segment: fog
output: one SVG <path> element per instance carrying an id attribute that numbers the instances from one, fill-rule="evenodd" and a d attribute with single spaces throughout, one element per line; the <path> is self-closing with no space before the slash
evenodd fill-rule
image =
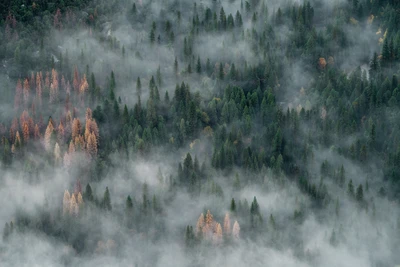
<path id="1" fill-rule="evenodd" d="M 313 13 L 312 26 L 300 26 L 306 39 L 298 37 L 290 12 L 305 2 L 294 0 L 267 0 L 263 1 L 217 0 L 202 1 L 170 0 L 115 1 L 87 0 L 81 13 L 70 2 L 62 11 L 63 30 L 58 29 L 53 13 L 43 13 L 42 17 L 50 16 L 52 24 L 42 37 L 44 49 L 32 36 L 31 45 L 26 44 L 29 35 L 18 22 L 20 40 L 2 44 L 0 83 L 0 91 L 4 96 L 0 103 L 1 162 L 0 167 L 0 224 L 5 229 L 0 244 L 0 266 L 276 266 L 349 266 L 384 267 L 400 265 L 400 211 L 398 193 L 388 177 L 386 169 L 392 152 L 382 132 L 391 132 L 397 141 L 398 107 L 374 114 L 360 114 L 356 101 L 348 103 L 349 114 L 339 114 L 339 104 L 328 102 L 340 86 L 362 90 L 356 84 L 361 78 L 352 78 L 360 68 L 366 72 L 361 88 L 378 86 L 371 76 L 370 62 L 374 52 L 380 53 L 385 32 L 377 33 L 384 23 L 377 20 L 368 21 L 369 13 L 355 19 L 346 11 L 352 7 L 347 1 L 312 0 Z M 35 82 L 30 80 L 31 73 L 43 72 L 43 83 L 47 72 L 56 69 L 60 78 L 57 102 L 50 101 L 51 89 L 43 86 L 43 105 L 39 105 Z M 392 116 L 377 133 L 375 150 L 369 147 L 367 159 L 357 161 L 365 138 L 371 144 L 370 118 L 379 126 L 379 116 L 388 117 Z M 242 13 L 243 26 L 221 31 L 212 20 L 219 18 L 222 6 L 227 17 Z M 340 135 L 336 131 L 337 121 L 358 112 L 363 119 L 355 122 L 357 127 Z M 86 108 L 90 108 L 99 127 L 94 152 L 89 149 L 90 140 L 85 131 L 90 125 Z M 21 113 L 25 110 L 39 124 L 40 136 L 34 138 L 34 129 L 29 127 L 30 139 L 23 136 L 24 125 Z M 60 137 L 59 123 L 63 123 L 69 136 L 74 122 L 68 122 L 68 112 L 73 113 L 72 118 L 79 118 L 82 126 L 76 138 Z M 15 86 L 27 77 L 32 84 L 29 98 L 18 105 Z M 196 227 L 199 216 L 208 212 L 213 215 L 211 238 Z M 76 212 L 65 208 L 65 190 L 75 198 L 84 197 Z M 89 90 L 73 89 L 75 67 L 81 79 L 87 77 Z M 268 93 L 272 93 L 276 106 L 264 117 L 262 99 L 268 99 Z M 232 163 L 223 168 L 217 159 L 222 147 Z M 22 145 L 17 143 L 12 121 L 18 118 L 16 127 L 23 140 Z M 183 92 L 182 103 L 178 102 L 180 84 L 187 85 L 191 93 Z M 68 27 L 66 14 L 69 9 L 78 19 Z M 71 93 L 61 86 L 61 75 L 72 85 Z M 228 96 L 226 89 L 240 87 L 243 92 Z M 11 43 L 22 50 L 22 59 L 18 61 Z M 55 122 L 54 131 L 46 134 L 50 117 Z M 230 217 L 230 230 L 226 233 L 224 219 L 227 213 Z M 282 132 L 280 148 L 275 150 L 278 129 Z M 235 220 L 240 226 L 240 234 L 231 234 Z M 208 7 L 213 12 L 208 25 L 204 21 Z M 387 77 L 400 72 L 394 62 Z M 343 185 L 338 182 L 341 166 L 345 169 Z M 223 236 L 218 240 L 217 222 L 224 228 Z M 107 207 L 105 188 L 109 191 L 112 209 Z M 349 147 L 354 144 L 358 149 L 353 159 Z M 86 195 L 89 183 L 93 194 L 93 200 Z M 195 235 L 188 238 L 188 226 L 192 226 Z M 191 126 L 192 109 L 197 123 Z M 334 75 L 342 77 L 343 83 L 336 82 Z M 151 41 L 153 21 L 156 33 Z M 137 89 L 137 78 L 141 79 L 141 89 Z M 132 209 L 128 207 L 128 195 L 132 200 Z M 194 26 L 195 14 L 201 21 Z M 49 141 L 53 146 L 48 150 L 44 149 Z M 326 61 L 323 67 L 319 64 L 321 57 Z M 357 199 L 361 185 L 362 200 Z M 12 221 L 14 229 L 10 234 L 9 226 Z M 172 23 L 167 31 L 166 21 Z M 82 148 L 78 137 L 84 139 Z M 277 14 L 282 11 L 281 23 Z M 227 112 L 232 118 L 225 121 Z M 232 198 L 237 205 L 232 209 Z M 340 98 L 351 97 L 343 93 Z M 190 173 L 186 164 L 193 167 Z"/>

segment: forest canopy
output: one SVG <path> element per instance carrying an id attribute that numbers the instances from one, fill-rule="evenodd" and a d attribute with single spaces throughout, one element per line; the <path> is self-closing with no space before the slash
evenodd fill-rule
<path id="1" fill-rule="evenodd" d="M 400 264 L 400 143 L 400 2 L 393 0 L 199 0 L 195 1 L 177 0 L 12 0 L 0 2 L 0 199 L 3 206 L 0 212 L 0 266 L 201 266 L 396 266 Z"/>

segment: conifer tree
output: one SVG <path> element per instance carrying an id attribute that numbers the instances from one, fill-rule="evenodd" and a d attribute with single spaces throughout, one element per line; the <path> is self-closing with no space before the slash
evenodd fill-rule
<path id="1" fill-rule="evenodd" d="M 68 190 L 65 190 L 63 200 L 63 213 L 64 215 L 68 213 L 69 213 L 70 207 L 70 194 Z"/>
<path id="2" fill-rule="evenodd" d="M 111 211 L 112 208 L 111 203 L 110 193 L 108 188 L 107 186 L 103 197 L 102 204 L 103 209 L 105 209 L 109 211 Z"/>
<path id="3" fill-rule="evenodd" d="M 52 147 L 51 143 L 51 139 L 54 129 L 54 127 L 51 120 L 49 120 L 48 125 L 46 129 L 44 139 L 44 143 L 46 151 L 50 151 Z"/>
<path id="4" fill-rule="evenodd" d="M 354 197 L 354 188 L 352 180 L 350 180 L 348 184 L 348 188 L 347 191 L 348 195 L 352 198 Z"/>
<path id="5" fill-rule="evenodd" d="M 37 72 L 36 77 L 36 96 L 38 103 L 39 107 L 41 107 L 42 103 L 42 76 L 41 72 Z"/>
<path id="6" fill-rule="evenodd" d="M 240 226 L 238 222 L 239 221 L 235 221 L 233 225 L 232 234 L 232 235 L 235 239 L 239 239 L 240 235 Z"/>
<path id="7" fill-rule="evenodd" d="M 232 213 L 236 213 L 236 204 L 234 198 L 232 198 L 230 208 L 230 210 Z"/>
<path id="8" fill-rule="evenodd" d="M 60 148 L 58 144 L 59 143 L 56 143 L 54 149 L 54 156 L 55 164 L 59 164 L 57 163 L 61 162 L 61 153 Z"/>
<path id="9" fill-rule="evenodd" d="M 69 211 L 70 215 L 77 216 L 78 216 L 79 212 L 79 207 L 76 200 L 75 194 L 72 194 L 70 200 L 70 204 Z"/>
<path id="10" fill-rule="evenodd" d="M 88 183 L 85 190 L 84 194 L 84 198 L 85 200 L 90 202 L 93 201 L 93 195 L 91 187 L 89 183 Z"/>
<path id="11" fill-rule="evenodd" d="M 229 236 L 231 233 L 231 225 L 229 213 L 226 213 L 224 220 L 224 226 L 223 228 L 225 235 Z"/>
<path id="12" fill-rule="evenodd" d="M 196 67 L 196 72 L 199 74 L 201 74 L 202 70 L 200 59 L 200 57 L 198 57 Z"/>
<path id="13" fill-rule="evenodd" d="M 203 229 L 205 225 L 204 216 L 203 212 L 199 217 L 197 221 L 196 228 L 196 236 L 199 238 L 203 233 Z"/>
<path id="14" fill-rule="evenodd" d="M 80 208 L 81 208 L 84 202 L 83 199 L 81 192 L 79 192 L 78 195 L 77 199 L 77 203 L 79 207 Z"/>
<path id="15" fill-rule="evenodd" d="M 24 101 L 25 106 L 29 105 L 28 104 L 30 93 L 30 85 L 28 80 L 27 77 L 24 81 L 23 89 L 23 93 Z"/>
<path id="16" fill-rule="evenodd" d="M 217 245 L 221 244 L 223 240 L 223 235 L 221 225 L 220 223 L 216 223 L 215 231 L 213 235 L 213 243 Z"/>
<path id="17" fill-rule="evenodd" d="M 205 225 L 203 229 L 203 234 L 206 238 L 210 238 L 213 230 L 214 224 L 213 216 L 210 211 L 211 210 L 208 210 L 205 219 Z"/>
<path id="18" fill-rule="evenodd" d="M 80 118 L 74 118 L 72 124 L 72 130 L 71 134 L 72 140 L 76 140 L 74 139 L 80 136 L 78 135 L 80 135 L 82 130 L 81 127 L 82 129 L 81 123 L 79 119 Z"/>

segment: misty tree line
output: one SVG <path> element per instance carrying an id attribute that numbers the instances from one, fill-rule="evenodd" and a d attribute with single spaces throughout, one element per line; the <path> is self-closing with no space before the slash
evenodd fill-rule
<path id="1" fill-rule="evenodd" d="M 373 195 L 398 199 L 400 191 L 400 127 L 397 113 L 400 103 L 398 68 L 400 57 L 399 2 L 391 0 L 365 1 L 352 0 L 335 8 L 333 16 L 336 20 L 321 30 L 316 28 L 321 16 L 311 1 L 270 10 L 265 1 L 242 1 L 236 13 L 227 14 L 221 2 L 212 0 L 210 6 L 173 0 L 157 17 L 151 15 L 150 5 L 127 1 L 38 1 L 21 5 L 2 3 L 0 57 L 8 67 L 9 86 L 2 87 L 3 103 L 14 102 L 12 116 L 0 115 L 0 131 L 2 139 L 1 167 L 39 177 L 40 170 L 61 168 L 82 179 L 86 185 L 85 190 L 77 186 L 72 194 L 64 194 L 64 206 L 51 213 L 44 207 L 34 216 L 21 212 L 4 227 L 3 237 L 6 241 L 15 230 L 22 232 L 33 229 L 66 242 L 79 253 L 114 250 L 113 240 L 122 240 L 118 235 L 109 240 L 101 240 L 100 226 L 88 227 L 84 222 L 100 220 L 100 214 L 117 217 L 132 234 L 139 233 L 154 241 L 162 238 L 165 225 L 163 217 L 165 209 L 182 188 L 193 197 L 211 196 L 225 203 L 240 230 L 240 236 L 256 239 L 259 234 L 266 234 L 276 244 L 287 226 L 277 224 L 273 214 L 262 214 L 256 196 L 251 203 L 239 197 L 238 191 L 245 186 L 254 184 L 266 189 L 267 176 L 282 187 L 294 184 L 312 201 L 314 210 L 330 210 L 333 205 L 337 218 L 341 216 L 338 191 L 329 189 L 327 185 L 332 183 L 362 210 L 375 215 Z M 121 61 L 128 56 L 142 63 L 146 57 L 134 46 L 102 33 L 102 24 L 119 9 L 132 26 L 140 27 L 148 32 L 143 41 L 153 51 L 167 45 L 175 58 L 166 67 L 158 66 L 149 77 L 121 73 L 104 63 L 104 74 L 91 71 L 93 56 L 78 40 L 76 46 L 82 52 L 75 58 L 66 51 L 59 52 L 45 36 L 51 32 L 73 32 L 76 26 L 83 27 L 109 51 L 113 51 Z M 126 196 L 125 205 L 114 207 L 110 190 L 107 186 L 102 196 L 97 195 L 89 184 L 101 181 L 120 166 L 114 166 L 111 155 L 119 154 L 125 160 L 147 159 L 160 149 L 177 152 L 197 140 L 208 141 L 212 146 L 206 154 L 187 153 L 182 162 L 177 162 L 168 178 L 160 170 L 157 178 L 163 193 L 152 193 L 145 182 L 140 197 Z M 345 29 L 364 26 L 368 24 L 378 24 L 383 31 L 380 50 L 371 55 L 364 53 L 370 70 L 358 68 L 348 74 L 340 68 L 353 44 Z M 222 44 L 230 49 L 240 42 L 248 43 L 248 49 L 261 59 L 257 62 L 242 60 L 224 62 L 218 58 L 205 58 L 197 52 L 205 35 L 231 34 L 230 42 Z M 367 177 L 366 182 L 357 184 L 348 178 L 344 165 L 323 158 L 316 174 L 309 171 L 308 164 L 315 162 L 316 149 L 329 149 L 359 167 L 370 171 L 372 162 L 384 171 L 384 180 L 378 188 L 370 188 L 369 183 L 375 177 Z M 211 213 L 204 211 L 198 224 L 209 229 L 204 232 L 190 225 L 181 230 L 183 243 L 190 249 L 204 243 L 207 235 L 212 235 L 215 244 L 235 244 L 229 240 L 220 241 L 232 230 L 213 221 Z M 295 105 L 282 101 L 281 89 L 293 86 L 285 70 L 299 62 L 312 76 L 307 86 L 293 89 L 300 102 Z M 212 95 L 201 92 L 208 85 L 192 88 L 193 80 L 205 80 L 216 84 Z M 130 94 L 135 96 L 136 102 L 132 107 L 121 97 L 128 76 Z M 307 211 L 300 207 L 294 211 L 291 222 L 301 224 Z M 332 246 L 340 243 L 340 232 L 333 230 L 330 239 Z M 45 163 L 35 161 L 29 152 L 44 153 Z M 283 43 L 282 32 L 285 27 L 290 28 Z M 75 152 L 84 154 L 84 164 L 79 157 Z M 78 120 L 85 114 L 85 126 Z M 224 192 L 234 191 L 233 198 Z M 218 174 L 225 179 L 218 181 Z"/>

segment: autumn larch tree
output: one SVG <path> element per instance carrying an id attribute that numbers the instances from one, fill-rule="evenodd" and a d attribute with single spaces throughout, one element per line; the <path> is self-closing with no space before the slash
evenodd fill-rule
<path id="1" fill-rule="evenodd" d="M 196 226 L 196 235 L 199 239 L 203 234 L 203 230 L 205 223 L 204 218 L 204 214 L 202 213 L 198 219 Z"/>
<path id="2" fill-rule="evenodd" d="M 70 200 L 70 206 L 69 211 L 70 215 L 78 216 L 79 212 L 79 207 L 76 200 L 75 194 L 72 194 Z"/>
<path id="3" fill-rule="evenodd" d="M 231 233 L 231 225 L 229 213 L 226 213 L 224 220 L 224 226 L 223 228 L 225 235 L 229 236 Z"/>
<path id="4" fill-rule="evenodd" d="M 55 103 L 58 101 L 59 85 L 58 78 L 58 74 L 56 70 L 54 69 L 52 69 L 52 79 L 50 87 L 50 100 L 49 98 L 50 103 Z"/>
<path id="5" fill-rule="evenodd" d="M 69 213 L 70 203 L 70 194 L 68 190 L 65 190 L 63 200 L 63 212 L 64 216 L 65 214 Z"/>
<path id="6" fill-rule="evenodd" d="M 13 143 L 14 143 L 15 139 L 15 135 L 18 130 L 19 126 L 18 128 L 18 119 L 16 118 L 14 118 L 11 125 L 10 130 L 10 142 Z"/>
<path id="7" fill-rule="evenodd" d="M 61 162 L 61 153 L 60 148 L 58 143 L 56 143 L 54 149 L 54 157 L 55 163 L 56 165 Z"/>
<path id="8" fill-rule="evenodd" d="M 240 226 L 238 222 L 236 220 L 233 225 L 232 234 L 233 237 L 237 239 L 239 239 L 240 235 Z"/>
<path id="9" fill-rule="evenodd" d="M 24 81 L 23 90 L 24 103 L 25 107 L 29 105 L 28 104 L 30 93 L 30 85 L 28 80 L 27 77 Z"/>
<path id="10" fill-rule="evenodd" d="M 65 130 L 63 125 L 61 121 L 60 122 L 60 123 L 57 130 L 57 139 L 60 144 L 64 144 L 65 136 Z"/>
<path id="11" fill-rule="evenodd" d="M 223 240 L 223 235 L 221 225 L 220 223 L 216 223 L 214 235 L 213 233 L 213 243 L 217 245 L 221 244 Z"/>
<path id="12" fill-rule="evenodd" d="M 28 124 L 29 123 L 25 122 L 24 121 L 22 129 L 24 142 L 25 144 L 28 143 L 30 137 L 30 133 Z"/>
<path id="13" fill-rule="evenodd" d="M 42 74 L 41 72 L 37 72 L 36 77 L 36 99 L 39 106 L 40 108 L 42 105 Z"/>
<path id="14" fill-rule="evenodd" d="M 54 129 L 54 127 L 51 121 L 52 120 L 49 120 L 48 125 L 46 129 L 44 139 L 44 143 L 46 151 L 50 151 L 51 147 L 52 149 L 51 143 L 51 139 Z"/>
<path id="15" fill-rule="evenodd" d="M 53 24 L 54 28 L 58 29 L 56 30 L 61 30 L 62 28 L 61 16 L 61 12 L 59 8 L 58 8 L 54 16 Z"/>
<path id="16" fill-rule="evenodd" d="M 97 141 L 96 137 L 93 132 L 89 135 L 87 142 L 87 151 L 91 158 L 94 158 L 97 154 Z"/>
<path id="17" fill-rule="evenodd" d="M 34 138 L 35 140 L 39 140 L 41 136 L 38 124 L 35 124 L 34 131 Z"/>
<path id="18" fill-rule="evenodd" d="M 77 203 L 80 209 L 81 208 L 82 208 L 84 202 L 83 199 L 81 192 L 78 192 L 77 197 Z"/>
<path id="19" fill-rule="evenodd" d="M 72 140 L 76 140 L 74 139 L 77 138 L 81 133 L 81 126 L 82 128 L 80 120 L 78 118 L 74 118 L 73 120 L 72 127 Z"/>
<path id="20" fill-rule="evenodd" d="M 214 225 L 213 215 L 211 214 L 210 210 L 208 210 L 205 219 L 205 226 L 203 228 L 203 235 L 206 237 L 204 238 L 210 239 L 212 236 Z"/>

